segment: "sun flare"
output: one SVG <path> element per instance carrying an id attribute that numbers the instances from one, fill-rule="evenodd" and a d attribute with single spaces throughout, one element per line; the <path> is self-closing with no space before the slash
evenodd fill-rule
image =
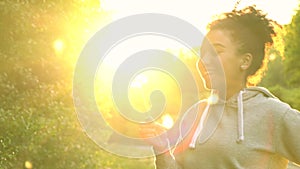
<path id="1" fill-rule="evenodd" d="M 65 45 L 63 41 L 64 40 L 58 39 L 53 42 L 53 47 L 55 51 L 57 54 L 61 54 L 63 52 Z"/>
<path id="2" fill-rule="evenodd" d="M 163 123 L 162 121 L 162 126 L 168 129 L 172 128 L 172 127 L 174 123 L 174 121 L 172 117 L 168 114 L 167 114 L 162 117 Z"/>

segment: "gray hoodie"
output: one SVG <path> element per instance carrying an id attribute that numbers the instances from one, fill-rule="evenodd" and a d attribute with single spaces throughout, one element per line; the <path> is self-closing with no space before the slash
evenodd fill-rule
<path id="1" fill-rule="evenodd" d="M 297 110 L 293 109 L 287 104 L 274 97 L 269 91 L 261 87 L 253 87 L 245 89 L 222 104 L 226 106 L 220 108 L 219 104 L 212 105 L 207 103 L 207 101 L 203 101 L 198 104 L 196 109 L 192 109 L 188 113 L 195 112 L 202 115 L 195 125 L 195 129 L 190 132 L 188 136 L 184 137 L 180 137 L 180 142 L 174 149 L 174 153 L 167 152 L 156 156 L 156 168 L 159 169 L 286 169 L 289 160 L 294 162 L 300 164 L 300 134 L 298 130 L 300 130 L 300 114 Z M 179 131 L 183 131 L 185 124 L 181 123 Z"/>

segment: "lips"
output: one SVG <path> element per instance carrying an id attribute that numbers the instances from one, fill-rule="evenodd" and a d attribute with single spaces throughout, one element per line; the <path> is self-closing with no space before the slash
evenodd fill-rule
<path id="1" fill-rule="evenodd" d="M 204 64 L 203 60 L 199 60 L 197 64 L 198 68 L 199 71 L 202 77 L 205 81 L 205 83 L 209 83 L 211 81 L 212 77 L 213 76 L 218 74 L 218 72 L 215 66 L 216 65 L 209 64 L 205 63 L 207 64 Z"/>
<path id="2" fill-rule="evenodd" d="M 203 72 L 202 75 L 202 76 L 209 77 L 211 73 L 207 72 Z"/>

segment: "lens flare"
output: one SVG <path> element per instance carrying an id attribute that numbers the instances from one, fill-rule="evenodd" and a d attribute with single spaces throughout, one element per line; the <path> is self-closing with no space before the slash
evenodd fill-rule
<path id="1" fill-rule="evenodd" d="M 219 101 L 219 97 L 218 94 L 211 94 L 211 95 L 208 99 L 209 104 L 215 104 Z"/>
<path id="2" fill-rule="evenodd" d="M 57 54 L 61 54 L 63 51 L 65 46 L 63 41 L 60 39 L 58 39 L 54 41 L 53 46 L 54 49 Z"/>
<path id="3" fill-rule="evenodd" d="M 172 127 L 174 123 L 173 118 L 168 114 L 165 115 L 161 118 L 163 119 L 162 126 L 168 129 L 172 128 Z"/>
<path id="4" fill-rule="evenodd" d="M 32 163 L 29 161 L 25 161 L 25 165 L 24 163 L 26 169 L 32 169 Z"/>

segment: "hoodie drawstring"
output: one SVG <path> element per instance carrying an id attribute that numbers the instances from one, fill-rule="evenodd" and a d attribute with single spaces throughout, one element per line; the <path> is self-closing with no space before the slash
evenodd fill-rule
<path id="1" fill-rule="evenodd" d="M 243 115 L 244 117 L 243 102 L 243 95 L 244 91 L 242 91 L 244 90 L 240 91 L 237 99 L 238 103 L 238 135 L 237 142 L 239 143 L 244 140 L 244 119 Z"/>
<path id="2" fill-rule="evenodd" d="M 237 143 L 239 143 L 243 141 L 244 139 L 244 117 L 243 100 L 243 96 L 244 90 L 241 90 L 238 95 L 237 98 L 238 116 L 237 120 L 238 126 L 238 134 Z M 207 118 L 208 112 L 210 105 L 210 103 L 208 103 L 204 110 L 202 115 L 200 119 L 200 121 L 197 127 L 195 132 L 189 145 L 190 148 L 195 148 L 196 141 L 200 134 L 203 129 L 205 120 Z"/>
<path id="3" fill-rule="evenodd" d="M 206 119 L 210 105 L 211 104 L 207 104 L 207 106 L 206 106 L 204 111 L 203 112 L 202 117 L 201 115 L 200 121 L 193 136 L 191 141 L 189 145 L 190 148 L 195 148 L 196 142 L 198 137 L 203 129 L 205 119 Z"/>

